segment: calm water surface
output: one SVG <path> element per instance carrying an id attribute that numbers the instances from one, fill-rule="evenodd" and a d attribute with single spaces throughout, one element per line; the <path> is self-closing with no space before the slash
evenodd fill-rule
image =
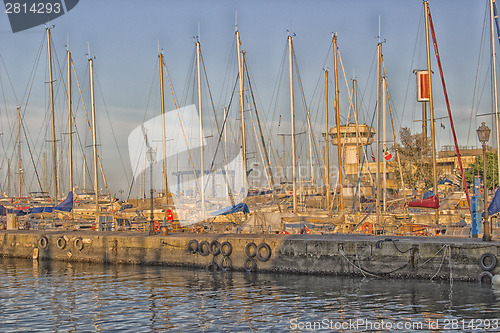
<path id="1" fill-rule="evenodd" d="M 387 331 L 428 332 L 438 327 L 440 331 L 463 331 L 480 332 L 488 330 L 493 332 L 500 331 L 500 295 L 490 286 L 483 287 L 475 283 L 441 282 L 410 280 L 384 280 L 341 277 L 274 274 L 251 274 L 236 272 L 214 272 L 180 268 L 50 262 L 35 263 L 30 260 L 0 258 L 0 332 L 26 331 L 47 332 L 89 331 L 150 332 L 168 331 L 223 332 L 261 331 L 265 332 L 308 331 L 315 329 L 320 331 L 369 332 Z"/>

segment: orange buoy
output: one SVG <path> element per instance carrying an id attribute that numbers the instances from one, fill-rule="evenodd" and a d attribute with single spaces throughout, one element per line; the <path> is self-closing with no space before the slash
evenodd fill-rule
<path id="1" fill-rule="evenodd" d="M 154 230 L 155 232 L 159 232 L 161 228 L 160 222 L 158 221 L 154 221 Z"/>
<path id="2" fill-rule="evenodd" d="M 364 234 L 372 234 L 373 230 L 373 225 L 371 223 L 367 222 L 365 222 L 362 227 L 362 230 Z"/>

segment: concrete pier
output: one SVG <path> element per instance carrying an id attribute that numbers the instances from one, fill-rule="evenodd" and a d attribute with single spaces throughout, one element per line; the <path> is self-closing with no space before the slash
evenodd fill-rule
<path id="1" fill-rule="evenodd" d="M 337 234 L 327 235 L 293 235 L 176 233 L 165 236 L 149 236 L 143 233 L 131 232 L 33 231 L 2 231 L 0 233 L 0 256 L 48 260 L 156 265 L 185 266 L 212 269 L 288 272 L 311 274 L 353 275 L 373 277 L 448 279 L 467 281 L 478 281 L 480 277 L 487 277 L 500 273 L 495 260 L 500 256 L 500 241 L 486 242 L 476 239 L 437 237 L 394 237 Z"/>

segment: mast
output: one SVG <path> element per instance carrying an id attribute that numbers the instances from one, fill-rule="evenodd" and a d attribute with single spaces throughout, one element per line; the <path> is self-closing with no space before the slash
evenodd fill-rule
<path id="1" fill-rule="evenodd" d="M 57 164 L 57 151 L 56 144 L 55 123 L 54 100 L 53 86 L 52 69 L 51 46 L 51 41 L 50 28 L 46 28 L 47 36 L 48 59 L 49 71 L 49 84 L 50 96 L 51 118 L 52 138 L 53 166 L 54 188 L 54 202 L 57 202 L 58 198 L 58 187 Z"/>
<path id="2" fill-rule="evenodd" d="M 427 61 L 428 69 L 429 100 L 429 105 L 431 128 L 432 154 L 433 174 L 433 191 L 435 196 L 439 195 L 438 194 L 437 189 L 437 178 L 436 155 L 435 128 L 434 107 L 433 103 L 432 80 L 431 62 L 430 53 L 429 23 L 429 11 L 428 2 L 424 1 L 425 18 L 426 36 Z M 439 216 L 438 209 L 436 209 L 435 212 L 436 223 L 439 223 Z"/>
<path id="3" fill-rule="evenodd" d="M 162 126 L 162 138 L 163 160 L 163 164 L 164 186 L 164 195 L 167 199 L 168 190 L 167 171 L 167 165 L 166 144 L 166 140 L 165 117 L 164 93 L 163 61 L 163 54 L 161 51 L 159 55 L 160 83 L 161 104 Z M 167 200 L 168 205 L 168 199 Z"/>
<path id="4" fill-rule="evenodd" d="M 295 117 L 294 110 L 293 75 L 293 60 L 292 56 L 293 48 L 292 36 L 290 35 L 288 36 L 289 56 L 289 64 L 290 86 L 290 98 L 291 120 L 291 126 L 292 148 L 292 170 L 293 192 L 293 211 L 297 213 L 297 202 L 296 191 L 297 187 L 296 180 L 296 154 L 295 131 Z"/>
<path id="5" fill-rule="evenodd" d="M 325 70 L 325 97 L 326 107 L 325 111 L 326 117 L 326 121 L 325 144 L 325 172 L 326 194 L 326 209 L 329 210 L 330 208 L 330 172 L 329 149 L 329 112 L 328 107 L 329 109 L 328 98 L 328 70 Z"/>
<path id="6" fill-rule="evenodd" d="M 70 191 L 73 191 L 74 184 L 73 165 L 73 153 L 72 146 L 73 148 L 72 139 L 72 97 L 71 92 L 72 92 L 71 69 L 71 54 L 69 50 L 67 50 L 67 59 L 68 65 L 67 69 L 68 85 L 68 111 L 69 145 L 69 167 L 70 187 Z"/>
<path id="7" fill-rule="evenodd" d="M 339 205 L 339 212 L 342 212 L 344 207 L 343 194 L 343 183 L 342 160 L 342 148 L 340 132 L 340 121 L 339 98 L 338 76 L 337 61 L 337 54 L 338 50 L 337 41 L 337 37 L 335 34 L 333 38 L 334 40 L 334 58 L 335 80 L 335 100 L 336 118 L 337 136 L 338 160 L 339 168 L 338 172 L 339 182 L 339 192 L 340 190 L 339 197 L 340 202 Z"/>
<path id="8" fill-rule="evenodd" d="M 381 79 L 382 73 L 381 68 L 382 48 L 382 44 L 379 39 L 378 47 L 377 68 L 378 66 L 377 83 L 377 131 L 376 129 L 377 137 L 377 144 L 376 155 L 377 153 L 376 162 L 376 209 L 377 217 L 376 221 L 378 226 L 380 223 L 380 216 L 381 212 L 380 205 L 381 190 L 380 185 L 380 171 L 381 149 L 381 100 Z"/>
<path id="9" fill-rule="evenodd" d="M 387 179 L 386 175 L 387 171 L 387 162 L 385 157 L 385 153 L 387 148 L 386 143 L 386 78 L 387 77 L 383 76 L 382 81 L 382 99 L 383 121 L 383 174 L 382 172 L 383 178 L 383 211 L 386 212 L 387 190 Z"/>
<path id="10" fill-rule="evenodd" d="M 243 188 L 245 185 L 245 181 L 247 174 L 247 168 L 246 145 L 245 131 L 244 112 L 244 74 L 243 76 L 244 68 L 244 64 L 242 56 L 240 36 L 239 37 L 239 32 L 236 27 L 237 48 L 238 58 L 238 67 L 239 89 L 240 115 L 241 139 L 241 146 L 243 165 L 242 164 L 243 169 L 242 186 Z"/>
<path id="11" fill-rule="evenodd" d="M 493 1 L 495 0 L 490 0 L 490 10 L 491 32 L 491 38 L 492 64 L 493 76 L 494 90 L 493 88 L 494 94 L 494 110 L 496 125 L 496 131 L 497 149 L 500 149 L 500 132 L 499 125 L 500 125 L 498 109 L 498 96 L 496 60 L 495 34 L 494 33 L 494 14 Z M 498 166 L 500 166 L 500 151 L 497 155 Z M 500 167 L 496 168 L 498 171 L 499 183 L 500 181 Z"/>
<path id="12" fill-rule="evenodd" d="M 18 143 L 17 141 L 18 149 L 18 197 L 21 197 L 22 191 L 22 169 L 21 148 L 21 117 L 20 108 L 18 105 L 17 109 L 18 119 Z"/>
<path id="13" fill-rule="evenodd" d="M 198 91 L 199 117 L 199 123 L 200 145 L 201 149 L 200 160 L 200 169 L 201 191 L 202 217 L 205 218 L 205 194 L 204 171 L 204 151 L 203 128 L 202 106 L 201 85 L 201 79 L 200 56 L 201 51 L 199 39 L 196 43 L 197 57 L 197 69 Z"/>
<path id="14" fill-rule="evenodd" d="M 8 197 L 11 197 L 11 175 L 10 162 L 11 162 L 9 158 L 7 163 L 8 165 L 7 173 L 8 183 L 8 194 L 7 192 Z"/>
<path id="15" fill-rule="evenodd" d="M 93 148 L 94 170 L 94 185 L 95 199 L 96 211 L 99 212 L 98 195 L 98 177 L 97 154 L 97 146 L 96 127 L 95 104 L 94 91 L 93 68 L 93 59 L 89 57 L 90 79 L 90 85 L 91 101 L 92 123 L 92 130 Z"/>

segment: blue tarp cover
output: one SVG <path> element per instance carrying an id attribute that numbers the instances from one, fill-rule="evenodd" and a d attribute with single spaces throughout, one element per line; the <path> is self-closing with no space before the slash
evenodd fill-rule
<path id="1" fill-rule="evenodd" d="M 57 205 L 58 206 L 35 207 L 30 209 L 28 213 L 50 213 L 54 211 L 55 210 L 60 211 L 69 212 L 72 210 L 73 206 L 73 193 L 74 192 L 70 191 L 64 201 Z"/>
<path id="2" fill-rule="evenodd" d="M 221 209 L 217 211 L 211 213 L 212 216 L 224 215 L 236 213 L 237 212 L 250 213 L 248 206 L 244 203 L 240 203 L 238 204 L 233 206 L 229 206 Z"/>

